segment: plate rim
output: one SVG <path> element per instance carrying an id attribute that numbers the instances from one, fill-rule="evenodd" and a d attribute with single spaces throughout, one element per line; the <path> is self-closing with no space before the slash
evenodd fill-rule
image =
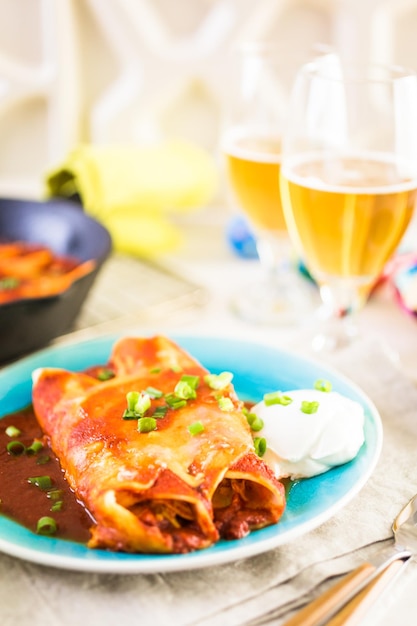
<path id="1" fill-rule="evenodd" d="M 381 416 L 375 404 L 357 383 L 335 367 L 308 355 L 304 356 L 297 352 L 279 347 L 259 338 L 244 338 L 217 333 L 182 332 L 168 332 L 166 335 L 179 344 L 191 339 L 203 342 L 217 340 L 254 348 L 265 349 L 278 356 L 301 362 L 305 366 L 323 370 L 345 385 L 360 398 L 365 407 L 375 433 L 373 452 L 364 472 L 343 495 L 319 513 L 281 533 L 246 544 L 244 539 L 223 550 L 214 546 L 214 551 L 207 549 L 180 555 L 126 555 L 103 550 L 89 550 L 86 556 L 59 554 L 44 551 L 39 546 L 42 540 L 58 542 L 58 545 L 74 546 L 78 551 L 83 545 L 63 539 L 54 539 L 39 537 L 26 528 L 6 517 L 0 516 L 0 529 L 3 525 L 21 528 L 23 533 L 29 533 L 35 541 L 35 546 L 30 547 L 10 542 L 0 536 L 0 552 L 21 559 L 41 565 L 72 571 L 117 574 L 143 574 L 185 571 L 229 563 L 258 555 L 286 544 L 316 529 L 342 509 L 359 493 L 371 476 L 378 462 L 382 450 L 383 432 Z M 84 346 L 98 347 L 110 349 L 113 342 L 122 337 L 137 335 L 137 333 L 118 332 L 84 339 L 60 343 L 47 347 L 6 366 L 0 370 L 0 383 L 5 376 L 9 376 L 23 368 L 28 368 L 32 362 L 36 362 L 62 351 L 80 350 Z M 2 413 L 2 397 L 0 397 L 0 420 L 9 413 Z M 143 332 L 140 336 L 152 336 L 156 332 Z M 93 361 L 95 351 L 92 349 Z"/>

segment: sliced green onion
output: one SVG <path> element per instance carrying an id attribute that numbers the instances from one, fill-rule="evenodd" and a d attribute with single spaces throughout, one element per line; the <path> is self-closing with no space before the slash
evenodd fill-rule
<path id="1" fill-rule="evenodd" d="M 0 280 L 0 290 L 9 290 L 14 289 L 19 286 L 20 282 L 21 282 L 18 278 L 14 277 L 5 277 L 1 279 Z"/>
<path id="2" fill-rule="evenodd" d="M 45 476 L 41 476 L 33 477 L 28 478 L 28 482 L 38 487 L 42 490 L 45 491 L 49 490 L 52 486 L 52 480 L 50 476 L 46 475 Z"/>
<path id="3" fill-rule="evenodd" d="M 293 401 L 291 397 L 285 395 L 280 391 L 275 391 L 277 392 L 272 392 L 264 394 L 263 399 L 266 406 L 269 406 L 277 404 L 284 405 L 284 406 L 288 405 Z"/>
<path id="4" fill-rule="evenodd" d="M 152 373 L 159 373 L 161 372 L 161 368 L 159 367 L 154 367 L 149 370 L 151 374 Z"/>
<path id="5" fill-rule="evenodd" d="M 138 415 L 142 417 L 151 406 L 151 399 L 149 395 L 145 392 L 141 392 L 137 401 L 134 408 Z"/>
<path id="6" fill-rule="evenodd" d="M 182 375 L 180 380 L 187 383 L 192 389 L 196 390 L 199 386 L 200 378 L 199 376 L 185 374 L 183 375 Z"/>
<path id="7" fill-rule="evenodd" d="M 181 379 L 175 386 L 174 393 L 178 398 L 186 400 L 196 398 L 197 395 L 195 389 L 190 386 L 189 383 Z"/>
<path id="8" fill-rule="evenodd" d="M 126 394 L 126 398 L 128 407 L 124 412 L 121 418 L 127 420 L 132 419 L 138 419 L 138 417 L 142 417 L 151 406 L 151 399 L 149 393 L 143 392 L 131 391 Z"/>
<path id="9" fill-rule="evenodd" d="M 231 399 L 227 397 L 219 397 L 218 400 L 218 405 L 221 411 L 228 412 L 233 410 L 234 409 L 234 405 Z"/>
<path id="10" fill-rule="evenodd" d="M 127 404 L 129 410 L 133 411 L 135 410 L 135 406 L 139 399 L 139 392 L 135 391 L 131 391 L 126 394 L 126 398 Z"/>
<path id="11" fill-rule="evenodd" d="M 63 493 L 61 489 L 53 489 L 47 492 L 47 496 L 49 499 L 56 500 L 60 500 L 62 497 Z"/>
<path id="12" fill-rule="evenodd" d="M 261 431 L 264 426 L 264 421 L 254 413 L 249 413 L 246 417 L 248 423 L 253 431 Z"/>
<path id="13" fill-rule="evenodd" d="M 204 430 L 204 425 L 200 422 L 202 421 L 196 421 L 188 426 L 188 430 L 190 434 L 194 436 L 203 432 Z"/>
<path id="14" fill-rule="evenodd" d="M 101 381 L 106 381 L 111 379 L 115 377 L 115 372 L 112 370 L 108 368 L 104 368 L 98 372 L 97 378 Z"/>
<path id="15" fill-rule="evenodd" d="M 314 389 L 325 392 L 331 392 L 332 388 L 332 385 L 330 381 L 322 379 L 319 379 L 315 381 L 314 385 Z"/>
<path id="16" fill-rule="evenodd" d="M 50 460 L 50 456 L 48 455 L 43 455 L 39 457 L 38 457 L 36 462 L 38 466 L 39 465 L 43 465 L 49 462 Z"/>
<path id="17" fill-rule="evenodd" d="M 138 419 L 138 431 L 142 433 L 147 433 L 157 429 L 157 422 L 155 418 L 151 417 L 142 417 Z"/>
<path id="18" fill-rule="evenodd" d="M 31 455 L 37 454 L 39 451 L 43 449 L 43 445 L 41 441 L 37 440 L 34 440 L 30 446 L 26 448 L 26 454 Z"/>
<path id="19" fill-rule="evenodd" d="M 217 390 L 222 390 L 226 388 L 231 382 L 233 378 L 233 373 L 225 371 L 219 374 L 209 374 L 205 375 L 204 380 L 208 386 L 212 389 Z"/>
<path id="20" fill-rule="evenodd" d="M 57 525 L 56 521 L 52 518 L 47 516 L 44 516 L 39 519 L 37 523 L 36 532 L 43 535 L 54 535 L 57 530 Z"/>
<path id="21" fill-rule="evenodd" d="M 243 411 L 247 421 L 250 426 L 252 425 L 252 423 L 259 417 L 254 413 L 252 413 L 248 411 Z"/>
<path id="22" fill-rule="evenodd" d="M 267 443 L 265 438 L 261 437 L 255 437 L 254 440 L 254 445 L 256 454 L 260 457 L 264 456 L 265 453 L 267 448 Z"/>
<path id="23" fill-rule="evenodd" d="M 165 400 L 169 407 L 175 410 L 179 409 L 187 404 L 187 401 L 183 399 L 178 398 L 175 394 L 171 393 L 173 394 L 168 394 L 165 396 Z"/>
<path id="24" fill-rule="evenodd" d="M 13 425 L 11 425 L 6 428 L 5 433 L 8 436 L 12 438 L 14 437 L 18 437 L 21 433 L 21 432 L 18 428 Z"/>
<path id="25" fill-rule="evenodd" d="M 63 501 L 61 500 L 57 500 L 59 501 L 54 502 L 51 507 L 50 510 L 52 512 L 56 512 L 61 510 L 63 505 Z"/>
<path id="26" fill-rule="evenodd" d="M 26 449 L 26 447 L 22 442 L 15 440 L 13 440 L 8 443 L 6 447 L 8 452 L 12 455 L 15 456 L 20 456 L 25 453 Z"/>
<path id="27" fill-rule="evenodd" d="M 302 412 L 308 414 L 312 414 L 317 412 L 319 406 L 319 402 L 315 401 L 310 401 L 312 402 L 306 401 L 302 401 L 301 406 L 300 408 Z"/>
<path id="28" fill-rule="evenodd" d="M 181 372 L 183 368 L 178 364 L 174 364 L 171 366 L 171 370 L 175 373 L 179 373 Z"/>
<path id="29" fill-rule="evenodd" d="M 151 386 L 150 386 L 145 389 L 145 393 L 149 395 L 152 398 L 160 398 L 164 395 L 162 391 Z"/>
<path id="30" fill-rule="evenodd" d="M 168 406 L 159 406 L 155 408 L 153 415 L 154 418 L 164 418 L 168 410 Z"/>

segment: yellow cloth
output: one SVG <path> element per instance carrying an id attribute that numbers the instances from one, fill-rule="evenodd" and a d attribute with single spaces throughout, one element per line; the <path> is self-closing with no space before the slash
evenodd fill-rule
<path id="1" fill-rule="evenodd" d="M 154 145 L 145 146 L 129 145 L 83 145 L 73 150 L 64 163 L 46 175 L 46 197 L 62 196 L 69 197 L 78 192 L 86 212 L 103 223 L 112 235 L 114 248 L 119 251 L 146 257 L 172 250 L 180 244 L 181 231 L 169 221 L 170 214 L 180 214 L 202 207 L 212 199 L 217 188 L 218 175 L 213 159 L 203 149 L 184 141 L 172 141 Z"/>

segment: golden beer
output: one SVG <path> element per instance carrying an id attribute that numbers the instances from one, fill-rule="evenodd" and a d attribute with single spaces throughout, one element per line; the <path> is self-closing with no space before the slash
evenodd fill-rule
<path id="1" fill-rule="evenodd" d="M 282 208 L 279 185 L 281 144 L 278 139 L 268 138 L 238 137 L 226 141 L 223 148 L 226 159 L 226 168 L 228 180 L 232 191 L 239 206 L 246 214 L 254 226 L 269 231 L 287 231 Z"/>
<path id="2" fill-rule="evenodd" d="M 333 277 L 358 278 L 362 283 L 371 282 L 380 275 L 386 262 L 397 247 L 411 219 L 415 205 L 417 181 L 401 175 L 401 165 L 391 159 L 363 158 L 347 158 L 343 160 L 316 158 L 292 164 L 281 173 L 281 194 L 288 228 L 299 251 L 314 276 L 319 280 Z"/>

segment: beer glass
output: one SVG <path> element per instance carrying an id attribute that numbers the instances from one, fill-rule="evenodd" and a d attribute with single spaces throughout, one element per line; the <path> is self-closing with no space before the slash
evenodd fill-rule
<path id="1" fill-rule="evenodd" d="M 308 63 L 299 70 L 292 92 L 282 150 L 281 193 L 286 221 L 292 241 L 319 286 L 323 305 L 320 318 L 323 323 L 312 341 L 315 350 L 331 350 L 350 343 L 357 333 L 355 313 L 363 307 L 373 286 L 400 242 L 412 217 L 416 200 L 417 173 L 417 78 L 414 71 L 398 67 L 355 65 L 344 62 L 334 53 Z"/>
<path id="2" fill-rule="evenodd" d="M 281 159 L 281 138 L 286 112 L 289 89 L 293 76 L 289 77 L 289 66 L 282 48 L 270 43 L 254 43 L 242 46 L 236 53 L 236 70 L 233 75 L 234 82 L 229 106 L 224 116 L 221 143 L 226 181 L 231 202 L 235 208 L 246 216 L 254 236 L 262 270 L 257 281 L 244 287 L 233 299 L 233 308 L 240 317 L 254 323 L 286 323 L 296 321 L 307 301 L 307 292 L 303 293 L 302 278 L 297 274 L 282 208 L 279 185 L 279 178 Z"/>

